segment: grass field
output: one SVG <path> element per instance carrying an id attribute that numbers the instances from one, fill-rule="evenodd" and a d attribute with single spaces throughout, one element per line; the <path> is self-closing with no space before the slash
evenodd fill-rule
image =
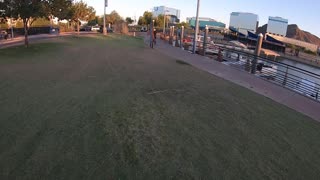
<path id="1" fill-rule="evenodd" d="M 305 116 L 255 93 L 192 67 L 182 61 L 165 56 L 158 51 L 145 48 L 141 39 L 113 35 L 107 38 L 101 36 L 76 38 L 72 37 L 58 39 L 51 43 L 34 44 L 28 49 L 21 47 L 0 50 L 0 179 L 133 179 L 309 179 L 320 179 L 320 124 Z"/>

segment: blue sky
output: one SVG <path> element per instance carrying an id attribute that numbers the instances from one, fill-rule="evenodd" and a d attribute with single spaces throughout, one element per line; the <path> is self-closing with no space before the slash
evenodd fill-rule
<path id="1" fill-rule="evenodd" d="M 302 29 L 310 32 L 320 37 L 320 0 L 245 0 L 201 0 L 200 7 L 200 17 L 210 17 L 223 22 L 229 24 L 230 13 L 234 11 L 255 13 L 259 15 L 259 25 L 267 24 L 268 16 L 278 16 L 289 19 L 289 24 L 297 24 Z M 151 11 L 153 7 L 163 5 L 181 10 L 181 20 L 185 22 L 185 18 L 195 16 L 196 12 L 196 6 L 197 0 L 109 0 L 109 7 L 107 7 L 107 14 L 113 10 L 116 10 L 122 17 L 137 17 L 137 19 L 147 10 Z M 96 9 L 98 15 L 103 15 L 103 6 L 104 0 L 83 0 Z"/>

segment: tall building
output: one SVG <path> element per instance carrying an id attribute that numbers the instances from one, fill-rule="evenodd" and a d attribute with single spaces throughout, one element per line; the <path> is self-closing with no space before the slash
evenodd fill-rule
<path id="1" fill-rule="evenodd" d="M 181 11 L 178 9 L 176 9 L 168 7 L 163 6 L 153 7 L 153 11 L 152 13 L 154 17 L 158 17 L 160 15 L 166 15 L 169 19 L 171 23 L 178 22 L 180 22 L 180 15 Z"/>
<path id="2" fill-rule="evenodd" d="M 272 17 L 270 16 L 268 21 L 267 32 L 268 33 L 281 36 L 286 36 L 288 25 L 288 19 L 286 19 L 279 17 Z"/>
<path id="3" fill-rule="evenodd" d="M 222 23 L 210 18 L 200 17 L 199 18 L 199 27 L 200 29 L 204 29 L 207 26 L 211 27 L 209 28 L 218 29 L 224 29 L 226 26 L 226 24 Z M 192 28 L 195 28 L 196 17 L 190 17 L 192 18 L 187 18 L 187 22 L 189 23 Z"/>
<path id="4" fill-rule="evenodd" d="M 232 12 L 230 18 L 230 23 L 229 27 L 230 29 L 238 32 L 244 35 L 248 35 L 248 31 L 253 32 L 251 33 L 256 33 L 256 29 L 257 31 L 259 21 L 258 20 L 258 15 L 251 13 L 236 12 Z"/>

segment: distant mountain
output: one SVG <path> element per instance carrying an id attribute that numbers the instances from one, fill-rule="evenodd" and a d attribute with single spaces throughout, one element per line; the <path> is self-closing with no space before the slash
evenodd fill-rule
<path id="1" fill-rule="evenodd" d="M 296 24 L 290 24 L 292 25 L 288 25 L 287 35 L 286 37 L 295 39 L 307 42 L 318 45 L 320 46 L 320 38 L 306 31 L 301 30 Z M 265 34 L 267 30 L 267 24 L 264 25 L 258 28 L 257 32 L 258 34 L 261 33 Z"/>

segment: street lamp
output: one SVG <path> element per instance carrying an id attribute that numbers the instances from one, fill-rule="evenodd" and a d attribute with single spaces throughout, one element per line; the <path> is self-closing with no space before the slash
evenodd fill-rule
<path id="1" fill-rule="evenodd" d="M 103 30 L 103 34 L 106 35 L 107 35 L 106 20 L 106 7 L 108 7 L 108 0 L 104 0 L 104 19 Z"/>
<path id="2" fill-rule="evenodd" d="M 184 26 L 181 26 L 180 37 L 180 48 L 184 47 L 183 46 L 182 43 L 183 45 L 184 31 Z"/>
<path id="3" fill-rule="evenodd" d="M 154 44 L 154 32 L 153 34 L 154 28 L 154 24 L 155 20 L 152 20 L 152 24 L 149 25 L 151 26 L 149 32 L 150 30 L 150 47 L 153 48 Z"/>
<path id="4" fill-rule="evenodd" d="M 196 50 L 196 44 L 198 35 L 199 27 L 199 12 L 200 4 L 200 0 L 197 0 L 197 7 L 196 18 L 195 27 L 195 31 L 193 43 L 193 54 L 195 54 Z"/>
<path id="5" fill-rule="evenodd" d="M 155 20 L 152 20 L 152 35 L 153 33 L 152 37 L 154 38 L 153 34 L 154 36 L 154 28 L 155 30 L 154 26 Z"/>

